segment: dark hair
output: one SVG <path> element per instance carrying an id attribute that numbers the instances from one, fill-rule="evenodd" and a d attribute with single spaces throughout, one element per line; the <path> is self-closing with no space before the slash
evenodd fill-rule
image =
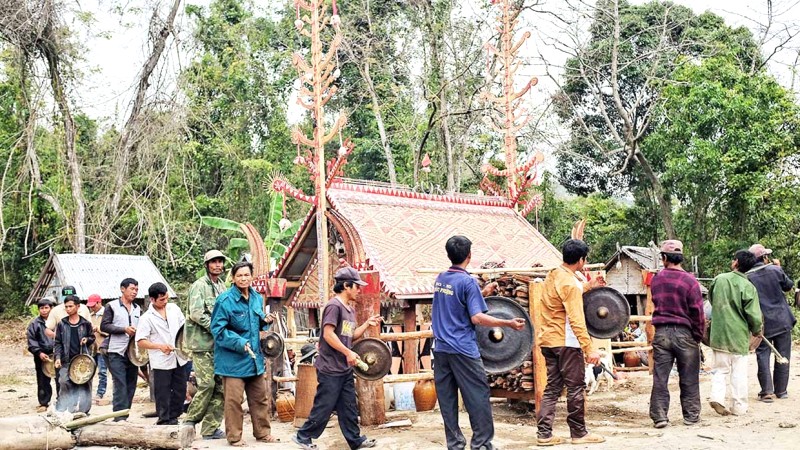
<path id="1" fill-rule="evenodd" d="M 139 285 L 138 281 L 132 278 L 126 278 L 121 281 L 120 287 L 123 288 L 127 288 L 131 285 L 139 286 L 137 285 Z"/>
<path id="2" fill-rule="evenodd" d="M 454 266 L 462 263 L 470 256 L 472 243 L 466 236 L 457 235 L 449 238 L 446 243 L 445 247 L 448 258 Z"/>
<path id="3" fill-rule="evenodd" d="M 673 253 L 661 252 L 662 257 L 664 257 L 668 263 L 678 265 L 676 264 L 681 264 L 684 260 L 684 258 L 682 254 L 678 253 Z"/>
<path id="4" fill-rule="evenodd" d="M 569 239 L 562 245 L 562 256 L 563 262 L 570 265 L 577 263 L 580 259 L 588 256 L 589 250 L 589 246 L 584 241 L 577 239 Z"/>
<path id="5" fill-rule="evenodd" d="M 151 285 L 148 289 L 148 296 L 152 299 L 156 299 L 163 295 L 168 293 L 168 289 L 166 285 L 160 282 L 158 282 Z"/>
<path id="6" fill-rule="evenodd" d="M 253 270 L 253 264 L 247 261 L 241 261 L 236 263 L 235 263 L 231 269 L 231 273 L 230 271 L 232 277 L 241 269 L 245 267 L 249 268 L 252 276 Z"/>
<path id="7" fill-rule="evenodd" d="M 739 272 L 744 273 L 750 270 L 758 261 L 754 254 L 748 250 L 744 249 L 741 249 L 734 254 L 734 258 L 737 262 Z"/>
<path id="8" fill-rule="evenodd" d="M 339 293 L 343 292 L 345 288 L 350 288 L 354 285 L 354 281 L 336 281 L 333 287 L 334 294 L 335 293 Z"/>
<path id="9" fill-rule="evenodd" d="M 67 302 L 73 302 L 76 306 L 80 304 L 80 300 L 77 296 L 73 295 L 69 295 L 64 298 L 64 304 L 65 306 Z"/>

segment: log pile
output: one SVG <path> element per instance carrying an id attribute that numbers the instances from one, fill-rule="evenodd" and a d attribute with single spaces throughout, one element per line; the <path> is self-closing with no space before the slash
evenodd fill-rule
<path id="1" fill-rule="evenodd" d="M 534 390 L 533 371 L 533 362 L 530 360 L 525 360 L 521 366 L 505 374 L 491 375 L 487 375 L 490 388 L 495 389 L 500 389 L 512 392 L 524 392 Z"/>
<path id="2" fill-rule="evenodd" d="M 527 309 L 529 305 L 529 284 L 533 277 L 530 276 L 515 274 L 514 275 L 506 274 L 498 276 L 483 274 L 479 280 L 479 284 L 485 296 L 495 295 L 507 297 L 515 300 L 522 306 Z"/>

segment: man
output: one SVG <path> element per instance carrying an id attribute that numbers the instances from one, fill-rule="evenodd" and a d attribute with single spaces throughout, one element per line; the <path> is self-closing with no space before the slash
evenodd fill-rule
<path id="1" fill-rule="evenodd" d="M 652 317 L 652 323 L 655 327 L 655 335 L 653 341 L 654 375 L 650 401 L 650 416 L 656 428 L 663 428 L 669 425 L 668 415 L 670 398 L 667 384 L 673 365 L 676 361 L 679 377 L 680 396 L 684 425 L 691 426 L 699 423 L 701 406 L 699 386 L 700 354 L 700 344 L 705 331 L 705 319 L 702 297 L 699 284 L 695 277 L 682 268 L 683 256 L 682 250 L 683 244 L 677 240 L 666 240 L 661 245 L 661 259 L 664 269 L 654 276 L 651 283 L 652 300 L 655 308 Z"/>
<path id="2" fill-rule="evenodd" d="M 95 398 L 93 400 L 96 405 L 107 404 L 103 400 L 107 387 L 107 377 L 106 350 L 103 346 L 104 340 L 107 334 L 100 331 L 100 327 L 103 315 L 105 309 L 102 304 L 102 300 L 99 294 L 92 294 L 88 297 L 87 306 L 91 313 L 91 321 L 95 337 L 95 359 L 97 366 L 97 372 L 99 379 Z"/>
<path id="3" fill-rule="evenodd" d="M 157 425 L 178 425 L 178 417 L 183 413 L 183 404 L 186 394 L 186 386 L 188 374 L 186 370 L 187 361 L 178 356 L 174 350 L 177 346 L 176 339 L 177 333 L 184 324 L 185 320 L 184 316 L 177 304 L 169 303 L 168 287 L 162 283 L 155 283 L 149 287 L 148 294 L 151 304 L 150 308 L 142 315 L 137 328 L 135 338 L 140 347 L 148 351 L 150 366 L 153 373 L 153 385 L 156 407 L 158 416 Z"/>
<path id="4" fill-rule="evenodd" d="M 64 299 L 68 296 L 77 296 L 76 289 L 72 286 L 63 286 L 61 293 L 61 303 L 53 307 L 51 310 L 46 323 L 48 336 L 54 339 L 56 326 L 61 320 L 67 316 L 64 303 Z M 78 305 L 78 314 L 82 317 L 91 322 L 91 313 L 87 306 L 81 303 Z"/>
<path id="5" fill-rule="evenodd" d="M 192 361 L 197 387 L 197 391 L 192 400 L 184 420 L 185 425 L 193 426 L 201 421 L 201 434 L 204 439 L 225 439 L 225 434 L 220 428 L 224 411 L 222 379 L 214 374 L 214 340 L 210 330 L 211 316 L 217 297 L 228 289 L 220 276 L 224 272 L 225 255 L 217 250 L 209 250 L 204 257 L 206 274 L 193 283 L 188 294 L 188 310 L 184 333 L 184 342 L 187 349 L 192 352 Z"/>
<path id="6" fill-rule="evenodd" d="M 519 330 L 525 326 L 524 318 L 500 319 L 486 314 L 488 309 L 477 282 L 466 270 L 471 260 L 471 241 L 464 236 L 456 235 L 446 240 L 445 249 L 452 266 L 446 271 L 439 274 L 435 282 L 432 309 L 432 326 L 434 337 L 434 379 L 442 417 L 444 422 L 447 449 L 465 449 L 466 440 L 458 424 L 458 396 L 459 390 L 469 416 L 473 432 L 470 447 L 476 449 L 493 450 L 494 425 L 489 397 L 489 387 L 477 344 L 475 326 L 507 327 Z"/>
<path id="7" fill-rule="evenodd" d="M 780 261 L 776 259 L 770 260 L 771 250 L 760 244 L 754 244 L 748 250 L 755 255 L 757 261 L 751 270 L 747 272 L 747 277 L 753 284 L 758 292 L 760 307 L 764 317 L 764 340 L 769 340 L 781 355 L 791 360 L 791 331 L 796 323 L 796 319 L 790 309 L 784 293 L 790 291 L 793 286 L 792 280 L 786 275 L 780 265 Z M 758 370 L 757 374 L 761 390 L 758 395 L 759 400 L 768 403 L 773 402 L 775 398 L 784 399 L 788 398 L 788 385 L 790 365 L 774 363 L 773 373 L 770 373 L 770 361 L 771 351 L 766 342 L 762 342 L 756 350 Z"/>
<path id="8" fill-rule="evenodd" d="M 584 393 L 585 363 L 599 365 L 601 355 L 594 347 L 587 331 L 583 309 L 583 292 L 605 284 L 604 278 L 596 277 L 588 283 L 582 273 L 589 251 L 588 245 L 581 240 L 571 239 L 565 242 L 562 248 L 563 265 L 550 271 L 545 279 L 544 287 L 545 291 L 541 314 L 543 326 L 538 335 L 547 370 L 547 382 L 537 417 L 538 432 L 537 439 L 538 446 L 550 446 L 565 443 L 564 439 L 552 434 L 557 400 L 565 386 L 567 390 L 567 419 L 573 444 L 603 443 L 604 437 L 587 431 L 585 420 L 585 398 Z"/>
<path id="9" fill-rule="evenodd" d="M 352 367 L 356 364 L 358 355 L 351 350 L 353 340 L 359 339 L 369 326 L 377 326 L 382 318 L 378 315 L 371 317 L 357 328 L 355 312 L 352 305 L 358 297 L 362 286 L 368 284 L 361 280 L 356 270 L 351 267 L 342 267 L 334 275 L 335 284 L 333 290 L 336 296 L 329 301 L 324 308 L 321 325 L 323 337 L 319 342 L 318 355 L 314 364 L 317 370 L 318 385 L 312 408 L 307 421 L 291 439 L 302 448 L 308 450 L 315 449 L 312 439 L 319 438 L 325 429 L 332 412 L 336 410 L 340 428 L 350 449 L 372 448 L 376 446 L 376 441 L 360 434 Z"/>
<path id="10" fill-rule="evenodd" d="M 713 280 L 709 290 L 709 296 L 713 312 L 709 341 L 710 346 L 714 351 L 714 372 L 711 389 L 710 405 L 719 415 L 741 415 L 746 413 L 748 408 L 747 397 L 747 381 L 749 344 L 750 336 L 761 334 L 762 318 L 756 289 L 744 274 L 753 267 L 756 261 L 754 255 L 745 249 L 736 252 L 731 264 L 732 271 L 718 276 Z M 726 391 L 730 385 L 732 408 L 727 408 Z"/>
<path id="11" fill-rule="evenodd" d="M 54 349 L 54 340 L 46 334 L 46 322 L 54 303 L 50 298 L 42 298 L 37 303 L 39 314 L 29 325 L 27 329 L 27 334 L 28 350 L 33 356 L 36 374 L 38 403 L 37 412 L 42 412 L 46 411 L 52 397 L 52 386 L 50 377 L 44 374 L 43 369 L 44 364 L 50 362 Z"/>
<path id="12" fill-rule="evenodd" d="M 127 356 L 127 348 L 130 340 L 135 334 L 141 314 L 141 308 L 134 303 L 138 293 L 138 282 L 131 278 L 125 278 L 120 285 L 121 296 L 119 300 L 111 301 L 106 307 L 102 318 L 100 330 L 108 334 L 107 341 L 108 368 L 111 373 L 114 388 L 113 392 L 112 407 L 113 411 L 125 410 L 131 407 L 136 387 L 138 372 L 138 367 L 131 362 Z M 127 420 L 128 416 L 122 416 L 114 419 L 114 421 L 120 421 Z"/>
<path id="13" fill-rule="evenodd" d="M 56 406 L 57 411 L 79 412 L 88 413 L 91 407 L 91 379 L 86 383 L 79 385 L 72 382 L 69 377 L 69 371 L 70 363 L 73 357 L 82 353 L 87 353 L 86 349 L 94 344 L 95 338 L 92 329 L 91 322 L 78 315 L 79 298 L 73 295 L 68 295 L 65 299 L 63 304 L 68 315 L 57 324 L 54 349 L 55 367 L 57 371 L 60 388 Z"/>

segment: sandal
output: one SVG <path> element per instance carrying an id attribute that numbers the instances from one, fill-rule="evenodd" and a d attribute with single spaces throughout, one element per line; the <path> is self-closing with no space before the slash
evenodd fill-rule
<path id="1" fill-rule="evenodd" d="M 260 438 L 257 439 L 258 442 L 265 443 L 279 443 L 280 439 L 272 435 L 267 435 L 267 436 Z"/>
<path id="2" fill-rule="evenodd" d="M 247 445 L 245 441 L 244 440 L 240 440 L 235 442 L 230 442 L 229 445 L 235 447 L 246 447 Z"/>

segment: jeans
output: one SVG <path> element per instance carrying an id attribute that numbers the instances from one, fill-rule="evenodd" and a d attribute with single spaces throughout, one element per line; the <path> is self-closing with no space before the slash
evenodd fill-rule
<path id="1" fill-rule="evenodd" d="M 131 407 L 136 388 L 138 373 L 138 367 L 133 364 L 127 357 L 116 353 L 108 353 L 108 368 L 111 374 L 114 385 L 112 405 L 112 411 L 118 411 L 128 409 Z M 128 416 L 114 418 L 114 421 L 126 420 Z"/>
<path id="2" fill-rule="evenodd" d="M 770 367 L 771 351 L 765 342 L 762 342 L 756 350 L 758 370 L 757 375 L 761 389 L 759 396 L 770 394 L 774 394 L 780 397 L 787 395 L 787 389 L 789 378 L 789 364 L 782 364 L 774 363 L 773 373 L 770 373 Z M 769 339 L 779 353 L 784 357 L 791 360 L 791 330 L 766 339 Z"/>
<path id="3" fill-rule="evenodd" d="M 43 363 L 37 354 L 33 356 L 35 367 L 37 386 L 37 392 L 38 402 L 40 406 L 48 406 L 52 397 L 52 379 L 43 373 Z"/>
<path id="4" fill-rule="evenodd" d="M 542 347 L 541 350 L 546 362 L 547 374 L 547 382 L 537 416 L 538 438 L 545 439 L 552 437 L 552 431 L 557 401 L 564 387 L 567 387 L 567 421 L 572 438 L 581 438 L 588 434 L 585 423 L 585 362 L 583 353 L 580 348 L 564 347 L 556 347 L 552 348 Z"/>
<path id="5" fill-rule="evenodd" d="M 489 401 L 490 391 L 484 367 L 480 359 L 458 354 L 452 354 L 434 351 L 434 380 L 441 414 L 443 419 L 448 450 L 460 450 L 466 448 L 466 440 L 458 424 L 458 396 L 459 390 L 468 413 L 473 434 L 470 444 L 471 449 L 478 450 L 493 450 L 492 440 L 494 436 L 494 426 L 491 406 Z"/>
<path id="6" fill-rule="evenodd" d="M 342 375 L 325 374 L 317 371 L 318 385 L 311 411 L 307 420 L 297 433 L 297 438 L 299 442 L 310 444 L 312 439 L 319 438 L 325 429 L 332 412 L 336 410 L 340 428 L 350 448 L 355 449 L 368 439 L 360 434 L 360 429 L 358 425 L 358 414 L 353 375 L 350 371 Z"/>
<path id="7" fill-rule="evenodd" d="M 188 374 L 186 371 L 186 366 L 179 366 L 175 368 L 166 370 L 157 369 L 153 369 L 153 388 L 155 396 L 156 409 L 158 416 L 157 425 L 177 425 L 179 417 L 183 411 L 183 404 L 186 394 L 186 386 Z"/>
<path id="8" fill-rule="evenodd" d="M 673 363 L 677 362 L 677 366 L 679 378 L 680 396 L 683 417 L 685 422 L 697 422 L 700 417 L 701 403 L 699 385 L 700 353 L 699 344 L 695 341 L 689 328 L 684 326 L 670 325 L 662 325 L 656 327 L 655 335 L 653 341 L 654 375 L 650 401 L 650 417 L 654 423 L 668 421 L 668 415 L 670 400 L 670 394 L 668 388 L 668 382 Z"/>
<path id="9" fill-rule="evenodd" d="M 96 395 L 97 397 L 101 398 L 105 395 L 107 387 L 107 369 L 106 356 L 98 352 L 94 357 L 97 366 L 98 384 Z"/>

